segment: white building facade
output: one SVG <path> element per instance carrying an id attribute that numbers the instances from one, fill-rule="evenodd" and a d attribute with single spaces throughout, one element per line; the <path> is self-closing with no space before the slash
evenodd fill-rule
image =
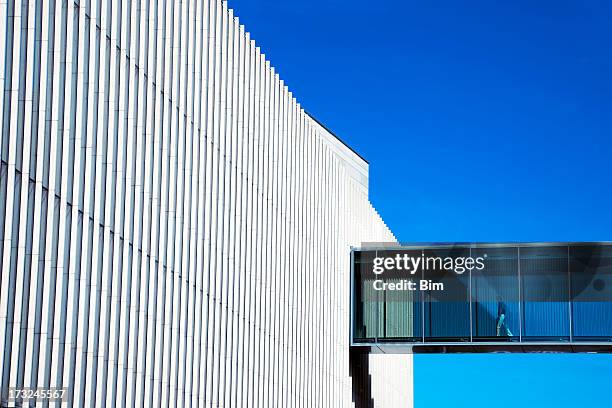
<path id="1" fill-rule="evenodd" d="M 1 169 L 0 188 L 0 346 L 2 406 L 11 387 L 66 387 L 70 405 L 86 407 L 345 407 L 357 405 L 349 355 L 349 247 L 365 241 L 396 241 L 368 200 L 368 164 L 304 111 L 226 4 L 216 0 L 86 1 L 9 0 L 0 2 Z M 407 356 L 369 356 L 373 406 L 410 406 L 412 402 L 412 362 Z"/>

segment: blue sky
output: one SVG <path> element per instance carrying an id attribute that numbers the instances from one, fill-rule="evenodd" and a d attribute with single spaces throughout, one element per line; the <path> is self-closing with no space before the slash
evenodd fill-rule
<path id="1" fill-rule="evenodd" d="M 320 2 L 301 0 L 229 0 L 231 6 L 288 85 L 302 106 L 370 161 L 370 198 L 400 241 L 561 241 L 612 240 L 612 1 L 463 1 L 335 0 Z M 479 407 L 520 405 L 527 407 L 611 406 L 603 391 L 612 381 L 612 355 L 480 355 L 476 356 L 417 356 L 415 366 L 416 407 L 461 406 Z"/>

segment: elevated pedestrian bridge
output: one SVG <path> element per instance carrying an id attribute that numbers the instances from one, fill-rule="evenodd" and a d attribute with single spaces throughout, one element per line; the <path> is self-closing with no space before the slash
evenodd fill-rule
<path id="1" fill-rule="evenodd" d="M 351 346 L 376 353 L 588 352 L 612 352 L 612 242 L 589 242 L 585 243 L 519 243 L 415 244 L 399 246 L 369 245 L 351 251 Z"/>

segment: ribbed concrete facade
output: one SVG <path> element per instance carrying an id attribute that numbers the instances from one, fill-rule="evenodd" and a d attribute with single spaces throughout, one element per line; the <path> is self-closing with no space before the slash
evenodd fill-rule
<path id="1" fill-rule="evenodd" d="M 220 1 L 11 1 L 0 1 L 1 169 L 0 201 L 1 267 L 0 310 L 1 392 L 4 406 L 9 386 L 67 387 L 72 406 L 126 407 L 335 407 L 352 405 L 354 381 L 349 374 L 349 247 L 364 241 L 394 241 L 394 237 L 367 200 L 368 164 L 306 114 L 229 9 Z M 401 406 L 410 401 L 411 361 L 395 359 L 393 364 L 372 357 L 369 371 L 381 374 L 371 383 L 375 406 Z M 384 372 L 399 384 L 382 379 Z"/>

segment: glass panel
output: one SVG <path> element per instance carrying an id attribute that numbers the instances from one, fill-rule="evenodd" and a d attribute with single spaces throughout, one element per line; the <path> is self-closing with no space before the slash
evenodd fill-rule
<path id="1" fill-rule="evenodd" d="M 569 340 L 569 306 L 568 249 L 566 245 L 561 247 L 530 247 L 520 248 L 520 269 L 523 299 L 523 341 L 545 340 L 550 341 Z"/>
<path id="2" fill-rule="evenodd" d="M 466 257 L 470 256 L 468 248 L 441 248 L 423 250 L 425 261 L 441 259 L 443 262 L 424 262 L 422 280 L 432 284 L 442 283 L 443 290 L 433 287 L 429 290 L 424 290 L 424 325 L 426 341 L 470 341 L 469 308 L 469 272 L 463 263 Z M 449 270 L 444 267 L 444 262 L 454 262 L 454 267 Z"/>
<path id="3" fill-rule="evenodd" d="M 582 246 L 575 246 L 570 248 L 570 277 L 572 292 L 572 319 L 573 339 L 577 341 L 608 341 L 612 340 L 612 248 L 604 246 L 586 245 Z"/>
<path id="4" fill-rule="evenodd" d="M 472 328 L 474 341 L 517 341 L 519 337 L 519 291 L 518 268 L 518 251 L 516 247 L 508 248 L 472 248 L 472 258 L 484 258 L 484 268 L 480 269 L 476 268 L 472 269 Z"/>
<path id="5" fill-rule="evenodd" d="M 354 287 L 353 308 L 354 317 L 353 324 L 353 336 L 355 342 L 373 342 L 376 335 L 377 307 L 376 294 L 373 288 L 373 281 L 377 278 L 372 272 L 372 264 L 375 252 L 359 252 L 357 251 L 353 253 L 354 259 L 354 272 L 353 283 Z"/>
<path id="6" fill-rule="evenodd" d="M 394 341 L 422 341 L 421 307 L 419 307 L 421 300 L 421 296 L 419 291 L 407 290 L 392 290 L 388 289 L 383 291 L 378 292 L 381 300 L 380 307 L 380 313 L 382 325 L 380 328 L 379 336 L 381 340 L 388 339 Z M 383 279 L 385 283 L 394 284 L 396 288 L 406 288 L 401 285 L 410 280 L 416 282 L 420 277 L 420 270 L 413 275 L 408 271 L 395 269 L 385 271 L 384 274 L 379 275 L 379 279 Z M 401 251 L 387 251 L 378 255 L 381 256 L 394 258 L 398 255 L 403 258 L 404 256 L 420 258 L 422 251 L 406 250 Z"/>

